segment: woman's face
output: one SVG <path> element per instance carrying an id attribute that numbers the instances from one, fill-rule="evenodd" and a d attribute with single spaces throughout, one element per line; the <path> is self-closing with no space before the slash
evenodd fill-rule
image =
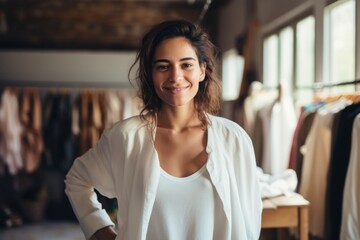
<path id="1" fill-rule="evenodd" d="M 188 40 L 183 37 L 174 37 L 176 38 L 167 39 L 159 44 L 155 52 L 152 65 L 152 77 L 156 93 L 165 105 L 168 105 L 173 107 L 184 106 L 192 104 L 199 88 L 199 83 L 205 79 L 205 66 L 200 66 L 196 52 Z"/>

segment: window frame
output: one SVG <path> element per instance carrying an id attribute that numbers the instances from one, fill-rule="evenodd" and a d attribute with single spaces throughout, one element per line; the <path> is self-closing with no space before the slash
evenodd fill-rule
<path id="1" fill-rule="evenodd" d="M 328 0 L 315 0 L 311 1 L 307 1 L 271 22 L 264 25 L 261 30 L 260 35 L 260 52 L 259 56 L 261 60 L 258 65 L 260 66 L 259 71 L 260 78 L 264 81 L 264 48 L 264 42 L 267 37 L 273 34 L 279 35 L 279 32 L 289 26 L 291 26 L 294 30 L 294 41 L 296 41 L 296 28 L 293 26 L 302 19 L 306 18 L 308 16 L 313 15 L 315 20 L 314 65 L 314 85 L 318 83 L 326 83 L 324 66 L 326 63 L 324 57 L 325 51 L 324 46 L 325 8 L 332 4 L 341 4 L 342 1 Z M 355 68 L 355 80 L 360 80 L 360 29 L 360 4 L 360 0 L 355 0 Z M 315 93 L 315 88 L 312 86 L 298 88 L 296 85 L 296 78 L 296 43 L 294 43 L 293 48 L 294 53 L 293 68 L 293 97 L 297 91 L 301 89 L 308 89 Z M 360 84 L 357 84 L 354 91 L 360 91 Z"/>

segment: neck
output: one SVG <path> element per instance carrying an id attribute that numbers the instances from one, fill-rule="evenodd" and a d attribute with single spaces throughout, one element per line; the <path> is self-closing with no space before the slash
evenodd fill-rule
<path id="1" fill-rule="evenodd" d="M 180 107 L 172 108 L 164 107 L 159 110 L 159 111 L 157 115 L 157 126 L 163 128 L 167 128 L 176 131 L 182 131 L 189 128 L 201 126 L 201 122 L 199 119 L 198 114 L 194 107 L 190 109 L 187 107 Z"/>

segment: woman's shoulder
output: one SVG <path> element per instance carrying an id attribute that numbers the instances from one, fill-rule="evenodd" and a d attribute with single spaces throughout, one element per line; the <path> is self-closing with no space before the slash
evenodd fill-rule
<path id="1" fill-rule="evenodd" d="M 237 137 L 242 137 L 249 138 L 248 134 L 245 131 L 239 124 L 229 119 L 223 117 L 212 115 L 208 115 L 210 122 L 210 127 L 214 129 L 216 131 L 220 132 L 224 135 L 233 135 Z"/>
<path id="2" fill-rule="evenodd" d="M 243 131 L 242 127 L 237 123 L 227 118 L 222 117 L 213 115 L 208 115 L 210 122 L 210 124 L 217 128 L 223 128 L 227 129 L 231 131 Z"/>
<path id="3" fill-rule="evenodd" d="M 136 115 L 120 121 L 116 123 L 110 128 L 107 130 L 108 134 L 116 134 L 120 133 L 125 134 L 130 134 L 134 132 L 138 132 L 139 129 L 141 129 L 145 128 L 146 124 L 147 124 L 145 120 L 144 120 L 138 115 Z"/>

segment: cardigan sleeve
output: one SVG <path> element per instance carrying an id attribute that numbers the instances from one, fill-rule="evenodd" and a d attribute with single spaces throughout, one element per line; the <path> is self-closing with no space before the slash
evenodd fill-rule
<path id="1" fill-rule="evenodd" d="M 114 182 L 112 177 L 111 166 L 112 155 L 111 146 L 109 140 L 108 132 L 105 132 L 101 137 L 98 143 L 91 149 L 83 155 L 75 159 L 72 167 L 66 176 L 65 181 L 66 186 L 65 190 L 75 213 L 87 240 L 98 230 L 107 226 L 114 226 L 114 224 L 111 220 L 106 211 L 102 209 L 102 205 L 98 201 L 97 196 L 93 189 L 95 189 L 105 196 L 111 198 L 115 197 Z"/>

